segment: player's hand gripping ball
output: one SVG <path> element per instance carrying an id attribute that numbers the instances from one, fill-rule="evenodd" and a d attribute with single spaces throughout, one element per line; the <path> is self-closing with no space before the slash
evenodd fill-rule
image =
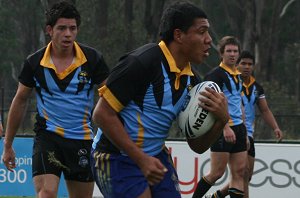
<path id="1" fill-rule="evenodd" d="M 187 93 L 185 104 L 184 102 L 183 108 L 179 114 L 178 119 L 178 124 L 181 131 L 187 138 L 192 139 L 201 136 L 207 132 L 211 129 L 215 121 L 215 118 L 213 114 L 199 106 L 199 102 L 201 102 L 197 99 L 200 97 L 204 97 L 205 96 L 201 96 L 199 92 L 205 91 L 205 87 L 209 87 L 213 89 L 217 92 L 221 92 L 219 86 L 215 83 L 211 81 L 205 81 L 203 82 L 198 84 L 193 87 L 188 94 Z"/>

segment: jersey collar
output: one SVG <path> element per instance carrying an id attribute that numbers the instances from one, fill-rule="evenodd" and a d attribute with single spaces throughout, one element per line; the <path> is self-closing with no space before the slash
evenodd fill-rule
<path id="1" fill-rule="evenodd" d="M 253 84 L 255 84 L 253 83 L 257 80 L 252 76 L 250 76 L 250 82 L 247 84 L 246 85 L 244 81 L 243 84 L 243 86 L 247 88 L 251 86 Z"/>
<path id="2" fill-rule="evenodd" d="M 73 71 L 77 68 L 84 64 L 87 60 L 84 54 L 79 45 L 75 42 L 74 43 L 75 55 L 73 63 L 64 71 L 60 73 L 57 72 L 56 68 L 51 59 L 50 53 L 51 49 L 52 42 L 51 42 L 48 44 L 43 57 L 40 62 L 40 65 L 44 67 L 49 68 L 54 70 L 59 79 L 63 79 L 64 78 Z"/>
<path id="3" fill-rule="evenodd" d="M 163 53 L 166 58 L 170 68 L 170 71 L 181 75 L 185 75 L 194 76 L 193 72 L 192 72 L 190 63 L 189 63 L 185 66 L 183 70 L 180 70 L 176 65 L 176 63 L 172 55 L 166 45 L 164 41 L 160 41 L 159 44 L 159 46 L 163 52 Z"/>
<path id="4" fill-rule="evenodd" d="M 222 62 L 220 64 L 220 67 L 227 71 L 229 74 L 233 75 L 237 75 L 241 74 L 235 66 L 233 69 Z"/>

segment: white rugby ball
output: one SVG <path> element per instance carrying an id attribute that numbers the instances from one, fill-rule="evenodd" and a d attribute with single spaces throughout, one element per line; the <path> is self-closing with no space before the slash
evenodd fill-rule
<path id="1" fill-rule="evenodd" d="M 209 87 L 220 93 L 221 91 L 219 87 L 215 82 L 211 81 L 205 81 L 203 82 L 198 84 L 193 87 L 189 92 L 186 97 L 186 100 L 181 111 L 180 112 L 178 116 L 178 124 L 181 131 L 186 137 L 191 139 L 196 138 L 204 134 L 210 130 L 213 125 L 215 121 L 215 118 L 213 114 L 199 106 L 200 101 L 198 99 L 200 95 L 201 98 L 200 92 L 205 91 L 205 87 Z"/>

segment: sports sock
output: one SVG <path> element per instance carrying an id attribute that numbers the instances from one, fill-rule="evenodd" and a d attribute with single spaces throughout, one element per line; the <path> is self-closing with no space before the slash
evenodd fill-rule
<path id="1" fill-rule="evenodd" d="M 228 193 L 229 191 L 230 198 L 243 198 L 244 196 L 244 192 L 235 188 L 229 188 Z"/>
<path id="2" fill-rule="evenodd" d="M 192 197 L 193 198 L 202 198 L 211 187 L 214 184 L 212 184 L 208 181 L 207 181 L 205 177 L 202 177 L 199 182 L 198 181 L 197 187 Z"/>

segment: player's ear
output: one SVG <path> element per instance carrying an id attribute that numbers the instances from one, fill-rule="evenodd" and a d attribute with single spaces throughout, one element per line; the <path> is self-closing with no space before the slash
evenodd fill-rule
<path id="1" fill-rule="evenodd" d="M 47 25 L 46 28 L 46 33 L 51 37 L 52 37 L 53 31 L 53 27 L 49 25 Z"/>
<path id="2" fill-rule="evenodd" d="M 174 41 L 181 43 L 183 41 L 181 39 L 182 35 L 182 31 L 179 29 L 175 29 L 173 35 Z"/>

